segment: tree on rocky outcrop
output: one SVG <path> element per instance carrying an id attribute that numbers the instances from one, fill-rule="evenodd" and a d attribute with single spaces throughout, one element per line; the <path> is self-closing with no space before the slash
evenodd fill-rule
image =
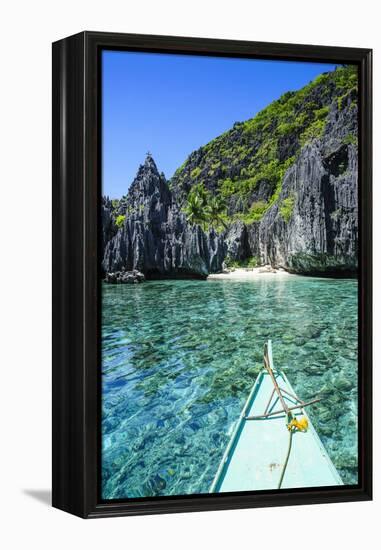
<path id="1" fill-rule="evenodd" d="M 187 202 L 183 210 L 186 216 L 188 222 L 193 225 L 200 225 L 204 230 L 206 227 L 206 203 L 205 198 L 197 187 L 190 192 L 188 197 Z"/>
<path id="2" fill-rule="evenodd" d="M 210 220 L 210 225 L 217 229 L 221 226 L 225 229 L 229 228 L 228 227 L 224 220 L 224 215 L 226 215 L 227 206 L 226 201 L 223 197 L 212 196 L 208 202 L 206 207 L 208 219 Z"/>
<path id="3" fill-rule="evenodd" d="M 200 225 L 205 232 L 211 228 L 218 230 L 220 228 L 227 229 L 227 225 L 224 219 L 226 215 L 227 206 L 224 198 L 220 196 L 213 196 L 210 192 L 206 190 L 203 184 L 198 184 L 193 187 L 189 194 L 183 211 L 186 215 L 187 221 L 192 224 Z"/>

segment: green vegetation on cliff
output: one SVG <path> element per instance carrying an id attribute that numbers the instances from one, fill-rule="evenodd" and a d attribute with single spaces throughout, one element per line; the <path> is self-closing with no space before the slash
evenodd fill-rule
<path id="1" fill-rule="evenodd" d="M 349 101 L 351 107 L 356 106 L 358 74 L 356 66 L 342 66 L 334 71 L 322 74 L 299 91 L 286 93 L 261 111 L 254 117 L 244 122 L 235 123 L 232 129 L 226 132 L 191 154 L 185 162 L 176 172 L 171 181 L 171 187 L 186 204 L 185 208 L 189 215 L 194 199 L 194 187 L 199 190 L 203 188 L 210 198 L 204 198 L 204 211 L 199 221 L 205 226 L 221 226 L 221 220 L 225 223 L 239 219 L 248 224 L 260 221 L 265 213 L 279 198 L 283 179 L 287 170 L 294 162 L 302 147 L 312 140 L 320 138 L 324 133 L 330 109 L 335 108 L 340 112 Z M 220 201 L 219 205 L 218 220 L 206 206 L 212 195 Z M 281 214 L 286 222 L 292 214 L 292 198 L 281 206 Z M 345 140 L 349 143 L 356 143 L 356 136 L 346 136 Z"/>
<path id="2" fill-rule="evenodd" d="M 248 268 L 254 268 L 259 266 L 260 264 L 260 260 L 257 256 L 252 256 L 244 260 L 231 260 L 228 256 L 225 260 L 226 265 L 229 269 Z"/>
<path id="3" fill-rule="evenodd" d="M 115 220 L 115 223 L 119 230 L 120 227 L 121 228 L 124 223 L 126 216 L 124 215 L 118 215 Z"/>
<path id="4" fill-rule="evenodd" d="M 282 201 L 279 208 L 280 214 L 285 222 L 288 223 L 290 220 L 293 212 L 295 201 L 295 196 L 289 196 Z"/>

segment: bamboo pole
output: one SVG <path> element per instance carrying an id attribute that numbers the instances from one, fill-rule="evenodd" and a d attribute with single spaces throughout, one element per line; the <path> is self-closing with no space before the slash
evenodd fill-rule
<path id="1" fill-rule="evenodd" d="M 268 402 L 264 412 L 264 414 L 266 414 L 268 410 L 272 399 L 275 392 L 275 388 L 273 388 L 273 389 Z"/>
<path id="2" fill-rule="evenodd" d="M 285 402 L 281 391 L 275 377 L 272 369 L 269 363 L 268 352 L 268 347 L 266 343 L 265 345 L 264 361 L 264 365 L 269 374 L 271 378 L 276 392 L 278 396 L 284 411 L 289 418 L 290 414 L 290 410 L 286 403 Z"/>
<path id="3" fill-rule="evenodd" d="M 286 411 L 282 409 L 275 411 L 261 415 L 251 416 L 246 417 L 246 420 L 254 420 L 266 418 L 270 416 L 276 415 Z M 308 402 L 301 402 L 301 404 L 293 406 L 288 408 L 288 412 L 299 408 L 304 408 L 304 407 L 318 402 L 322 400 L 322 398 L 317 398 Z"/>
<path id="4" fill-rule="evenodd" d="M 300 403 L 302 403 L 302 400 L 297 396 L 280 387 L 280 390 L 284 393 L 285 393 Z"/>

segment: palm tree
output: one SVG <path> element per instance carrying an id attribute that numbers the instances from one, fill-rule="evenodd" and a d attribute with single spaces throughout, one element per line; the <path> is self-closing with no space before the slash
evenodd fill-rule
<path id="1" fill-rule="evenodd" d="M 188 196 L 187 204 L 183 210 L 186 215 L 188 223 L 200 225 L 205 232 L 211 226 L 215 228 L 222 225 L 227 230 L 226 222 L 223 219 L 223 215 L 226 211 L 226 202 L 222 197 L 212 196 L 210 192 L 208 192 L 202 184 L 196 184 L 191 190 Z"/>
<path id="2" fill-rule="evenodd" d="M 195 192 L 195 193 L 191 192 L 188 197 L 187 203 L 184 209 L 184 213 L 186 214 L 187 221 L 192 224 L 196 224 L 200 225 L 204 227 L 206 222 L 205 217 L 205 204 L 199 193 Z"/>
<path id="3" fill-rule="evenodd" d="M 206 208 L 211 225 L 214 226 L 222 225 L 226 229 L 228 228 L 222 216 L 226 211 L 226 203 L 223 197 L 213 196 L 209 201 Z"/>

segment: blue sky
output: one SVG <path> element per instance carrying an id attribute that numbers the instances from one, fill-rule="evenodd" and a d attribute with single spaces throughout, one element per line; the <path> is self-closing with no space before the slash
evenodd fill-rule
<path id="1" fill-rule="evenodd" d="M 321 73 L 335 68 L 330 64 L 251 60 L 179 55 L 104 51 L 102 60 L 103 136 L 103 194 L 116 199 L 126 193 L 135 176 L 139 165 L 144 161 L 147 151 L 151 152 L 159 169 L 169 179 L 191 152 L 230 128 L 236 122 L 250 118 L 286 91 L 299 89 Z"/>

